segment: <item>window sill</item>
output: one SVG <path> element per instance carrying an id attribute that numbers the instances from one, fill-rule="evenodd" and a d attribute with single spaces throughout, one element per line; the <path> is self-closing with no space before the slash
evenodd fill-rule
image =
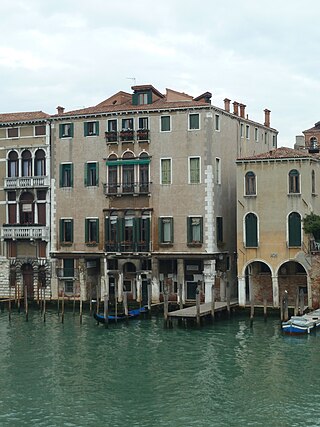
<path id="1" fill-rule="evenodd" d="M 301 193 L 288 193 L 288 196 L 291 197 L 300 197 L 301 195 Z"/>
<path id="2" fill-rule="evenodd" d="M 60 245 L 63 246 L 72 246 L 73 244 L 73 242 L 60 242 Z"/>
<path id="3" fill-rule="evenodd" d="M 245 194 L 244 197 L 247 198 L 256 198 L 257 196 L 257 194 Z"/>
<path id="4" fill-rule="evenodd" d="M 204 244 L 201 242 L 190 242 L 186 244 L 188 245 L 186 246 L 191 247 L 200 247 Z"/>
<path id="5" fill-rule="evenodd" d="M 173 246 L 173 242 L 167 242 L 169 243 L 161 242 L 159 243 L 159 247 L 171 247 Z"/>
<path id="6" fill-rule="evenodd" d="M 92 247 L 98 246 L 98 243 L 96 242 L 86 242 L 85 244 L 87 245 L 85 246 Z"/>

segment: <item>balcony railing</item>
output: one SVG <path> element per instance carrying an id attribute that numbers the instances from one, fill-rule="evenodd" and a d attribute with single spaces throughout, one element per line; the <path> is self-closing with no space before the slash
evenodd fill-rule
<path id="1" fill-rule="evenodd" d="M 4 183 L 4 188 L 6 189 L 23 188 L 42 188 L 49 187 L 49 177 L 47 176 L 34 176 L 32 177 L 9 177 L 5 178 Z"/>
<path id="2" fill-rule="evenodd" d="M 105 243 L 105 251 L 108 252 L 150 252 L 150 242 L 141 241 L 137 242 L 131 242 L 125 241 L 121 242 L 107 241 Z"/>
<path id="3" fill-rule="evenodd" d="M 116 143 L 120 141 L 123 142 L 145 141 L 149 141 L 150 137 L 150 131 L 147 129 L 138 129 L 137 131 L 129 130 L 121 130 L 120 132 L 114 131 L 109 131 L 105 132 L 105 136 L 107 144 L 108 143 Z"/>
<path id="4" fill-rule="evenodd" d="M 131 183 L 127 184 L 104 184 L 105 194 L 105 195 L 109 196 L 132 195 L 145 195 L 150 193 L 150 189 L 151 183 Z"/>
<path id="5" fill-rule="evenodd" d="M 49 228 L 44 226 L 38 226 L 34 225 L 30 226 L 14 225 L 4 225 L 1 229 L 1 239 L 11 239 L 15 240 L 20 239 L 38 239 L 48 241 L 49 239 Z"/>

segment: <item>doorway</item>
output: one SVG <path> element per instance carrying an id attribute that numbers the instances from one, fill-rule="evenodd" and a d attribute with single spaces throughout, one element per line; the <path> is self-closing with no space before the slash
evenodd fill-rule
<path id="1" fill-rule="evenodd" d="M 34 299 L 34 293 L 33 274 L 33 268 L 31 264 L 23 264 L 21 268 L 23 280 L 23 289 L 25 292 L 25 288 L 27 292 L 27 298 L 30 299 Z"/>

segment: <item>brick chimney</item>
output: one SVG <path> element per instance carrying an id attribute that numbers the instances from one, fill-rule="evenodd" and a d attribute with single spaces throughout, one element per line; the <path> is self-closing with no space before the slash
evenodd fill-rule
<path id="1" fill-rule="evenodd" d="M 231 100 L 227 98 L 226 99 L 225 97 L 224 102 L 225 111 L 230 112 L 230 104 Z"/>
<path id="2" fill-rule="evenodd" d="M 246 105 L 242 104 L 239 104 L 240 108 L 240 116 L 241 118 L 245 118 L 245 109 Z"/>
<path id="3" fill-rule="evenodd" d="M 239 105 L 239 103 L 235 101 L 233 102 L 233 106 L 234 110 L 233 113 L 238 116 L 239 114 L 239 109 L 238 111 Z"/>
<path id="4" fill-rule="evenodd" d="M 267 109 L 264 110 L 265 116 L 265 120 L 264 124 L 266 127 L 270 127 L 270 115 L 271 111 Z"/>
<path id="5" fill-rule="evenodd" d="M 65 108 L 61 106 L 58 106 L 57 108 L 56 106 L 57 112 L 59 115 L 64 113 Z"/>

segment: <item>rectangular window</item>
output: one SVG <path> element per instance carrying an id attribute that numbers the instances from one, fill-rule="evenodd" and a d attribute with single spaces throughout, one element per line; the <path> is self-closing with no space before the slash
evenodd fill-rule
<path id="1" fill-rule="evenodd" d="M 246 139 L 250 139 L 250 126 L 248 125 L 246 125 L 246 130 L 245 128 L 246 134 L 245 135 Z"/>
<path id="2" fill-rule="evenodd" d="M 192 157 L 190 158 L 189 159 L 189 183 L 192 184 L 199 184 L 200 182 L 200 157 Z"/>
<path id="3" fill-rule="evenodd" d="M 84 122 L 84 136 L 98 136 L 99 134 L 99 122 L 97 121 L 93 121 L 91 122 Z"/>
<path id="4" fill-rule="evenodd" d="M 202 217 L 188 217 L 187 220 L 187 240 L 188 244 L 197 244 L 202 243 L 203 239 L 203 221 Z"/>
<path id="5" fill-rule="evenodd" d="M 34 126 L 34 135 L 37 136 L 45 136 L 46 134 L 46 126 L 44 125 L 38 125 Z"/>
<path id="6" fill-rule="evenodd" d="M 72 243 L 73 241 L 73 219 L 60 219 L 60 242 L 63 243 Z"/>
<path id="7" fill-rule="evenodd" d="M 276 147 L 277 138 L 276 135 L 273 135 L 272 139 L 273 143 L 273 147 Z"/>
<path id="8" fill-rule="evenodd" d="M 255 127 L 254 130 L 254 136 L 255 142 L 258 142 L 258 138 L 259 140 L 258 135 L 258 128 Z"/>
<path id="9" fill-rule="evenodd" d="M 73 185 L 73 165 L 72 163 L 69 163 L 65 164 L 61 164 L 60 167 L 60 187 L 72 187 Z"/>
<path id="10" fill-rule="evenodd" d="M 200 121 L 199 114 L 189 114 L 189 130 L 196 130 L 200 129 Z"/>
<path id="11" fill-rule="evenodd" d="M 221 160 L 220 158 L 216 158 L 215 161 L 215 180 L 216 184 L 221 184 Z"/>
<path id="12" fill-rule="evenodd" d="M 244 138 L 244 125 L 242 122 L 240 125 L 240 137 L 243 138 Z"/>
<path id="13" fill-rule="evenodd" d="M 74 277 L 74 259 L 63 259 L 63 277 Z"/>
<path id="14" fill-rule="evenodd" d="M 138 105 L 143 105 L 148 104 L 148 93 L 139 93 L 138 96 Z"/>
<path id="15" fill-rule="evenodd" d="M 160 121 L 160 131 L 163 132 L 167 132 L 171 131 L 171 117 L 169 116 L 161 116 Z"/>
<path id="16" fill-rule="evenodd" d="M 138 122 L 138 129 L 147 129 L 149 128 L 148 121 L 148 117 L 139 117 Z"/>
<path id="17" fill-rule="evenodd" d="M 216 217 L 216 234 L 217 244 L 218 244 L 223 242 L 223 217 Z"/>
<path id="18" fill-rule="evenodd" d="M 217 113 L 215 116 L 215 129 L 216 131 L 220 131 L 220 117 Z"/>
<path id="19" fill-rule="evenodd" d="M 172 179 L 171 174 L 171 159 L 161 159 L 161 184 L 171 184 Z"/>
<path id="20" fill-rule="evenodd" d="M 74 292 L 74 281 L 72 280 L 68 280 L 64 281 L 64 290 L 65 294 L 73 294 Z"/>
<path id="21" fill-rule="evenodd" d="M 99 164 L 96 162 L 89 162 L 85 164 L 85 173 L 84 177 L 85 177 L 84 181 L 84 185 L 87 186 L 98 186 L 98 178 L 99 180 L 98 168 Z"/>
<path id="22" fill-rule="evenodd" d="M 60 124 L 59 127 L 59 137 L 62 138 L 72 138 L 73 136 L 73 123 L 67 123 L 63 124 Z"/>
<path id="23" fill-rule="evenodd" d="M 112 119 L 108 120 L 107 124 L 107 128 L 108 132 L 117 132 L 117 120 L 115 119 Z"/>
<path id="24" fill-rule="evenodd" d="M 17 128 L 11 128 L 7 129 L 7 137 L 10 138 L 18 138 L 19 136 L 19 128 L 15 127 Z"/>
<path id="25" fill-rule="evenodd" d="M 91 244 L 100 242 L 99 241 L 99 219 L 97 218 L 86 218 L 85 221 L 85 242 Z"/>
<path id="26" fill-rule="evenodd" d="M 122 130 L 132 130 L 134 129 L 133 118 L 124 118 L 126 119 L 122 119 Z"/>
<path id="27" fill-rule="evenodd" d="M 159 220 L 159 243 L 168 244 L 173 243 L 173 218 L 171 217 L 160 217 Z"/>

